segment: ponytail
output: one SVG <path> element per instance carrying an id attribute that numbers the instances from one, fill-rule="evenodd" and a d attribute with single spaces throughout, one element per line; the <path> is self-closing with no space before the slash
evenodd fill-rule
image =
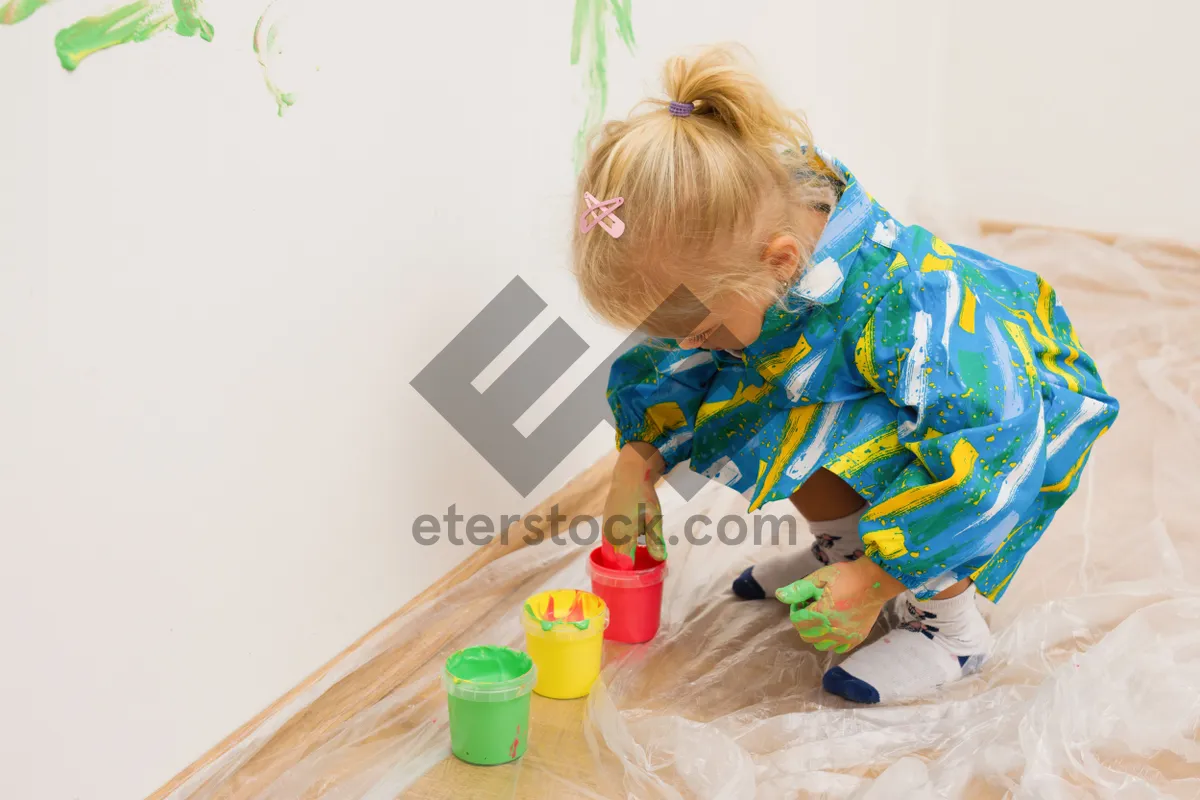
<path id="1" fill-rule="evenodd" d="M 625 120 L 608 122 L 594 138 L 579 179 L 576 219 L 585 212 L 584 191 L 602 200 L 622 196 L 625 230 L 620 239 L 597 233 L 574 233 L 574 270 L 586 302 L 604 318 L 627 327 L 640 325 L 682 283 L 704 304 L 719 294 L 733 292 L 746 296 L 779 295 L 780 289 L 758 262 L 763 238 L 790 231 L 790 205 L 827 210 L 837 201 L 842 179 L 815 154 L 810 131 L 803 117 L 781 105 L 758 77 L 741 65 L 729 47 L 711 47 L 692 57 L 672 57 L 663 68 L 666 99 L 645 100 L 646 109 Z"/>

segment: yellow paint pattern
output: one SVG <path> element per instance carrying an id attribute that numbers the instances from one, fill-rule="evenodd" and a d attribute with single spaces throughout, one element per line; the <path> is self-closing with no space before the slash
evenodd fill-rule
<path id="1" fill-rule="evenodd" d="M 1005 547 L 1014 536 L 1026 526 L 1027 522 L 1015 527 L 1007 534 L 1000 545 L 989 559 L 980 567 L 971 574 L 972 580 L 978 582 L 982 574 L 993 569 L 998 569 L 1001 562 L 1004 558 Z M 1011 577 L 1011 573 L 996 587 L 985 595 L 990 599 L 995 599 Z M 1011 569 L 1015 571 L 1015 564 Z"/>
<path id="2" fill-rule="evenodd" d="M 1062 480 L 1052 485 L 1043 486 L 1040 491 L 1044 493 L 1065 491 L 1070 485 L 1077 474 L 1082 468 L 1087 458 L 1094 443 L 1094 441 L 1087 446 L 1081 456 L 1064 477 Z M 1108 430 L 1105 428 L 1098 436 L 1101 436 Z"/>
<path id="3" fill-rule="evenodd" d="M 924 456 L 921 450 L 921 442 L 906 442 L 903 446 L 908 449 L 921 464 L 922 467 L 929 471 L 928 466 L 924 460 Z M 944 435 L 934 428 L 929 428 L 925 431 L 922 442 L 937 438 Z"/>
<path id="4" fill-rule="evenodd" d="M 898 270 L 908 266 L 910 264 L 902 253 L 897 252 L 890 265 L 885 275 L 885 279 L 890 279 L 894 274 Z"/>
<path id="5" fill-rule="evenodd" d="M 1040 338 L 1035 334 L 1035 338 L 1044 349 L 1042 356 L 1043 363 L 1053 372 L 1063 377 L 1072 391 L 1079 391 L 1079 382 L 1075 377 L 1058 366 L 1057 361 L 1063 350 L 1056 340 L 1052 324 L 1052 313 L 1054 302 L 1053 288 L 1039 276 L 1038 280 L 1039 294 L 1036 306 L 1037 315 L 1044 330 L 1045 338 Z M 1079 354 L 1077 348 L 1067 345 L 1068 355 L 1066 362 L 1068 367 L 1073 365 Z"/>
<path id="6" fill-rule="evenodd" d="M 1079 368 L 1075 367 L 1075 363 L 1080 353 L 1079 349 L 1072 348 L 1067 359 L 1064 362 L 1067 368 L 1079 371 Z M 1070 335 L 1073 340 L 1077 340 L 1074 330 L 1072 325 Z"/>
<path id="7" fill-rule="evenodd" d="M 865 546 L 864 551 L 867 556 L 878 554 L 887 559 L 893 559 L 904 555 L 908 552 L 902 528 L 893 527 L 864 534 L 862 539 Z"/>
<path id="8" fill-rule="evenodd" d="M 977 450 L 964 438 L 955 444 L 950 457 L 952 473 L 948 479 L 908 489 L 874 506 L 861 518 L 865 521 L 872 521 L 911 512 L 929 505 L 963 485 L 970 477 L 979 458 Z"/>
<path id="9" fill-rule="evenodd" d="M 759 474 L 759 490 L 747 510 L 754 511 L 764 502 L 769 492 L 779 480 L 787 466 L 791 464 L 796 453 L 805 440 L 822 405 L 808 405 L 789 409 L 780 443 L 769 462 L 770 466 L 765 475 Z"/>
<path id="10" fill-rule="evenodd" d="M 946 258 L 940 258 L 931 254 L 927 254 L 924 258 L 921 265 L 921 272 L 930 272 L 950 269 L 953 263 L 952 259 Z"/>
<path id="11" fill-rule="evenodd" d="M 811 353 L 812 349 L 802 333 L 796 343 L 790 350 L 763 359 L 757 366 L 757 371 L 764 379 L 774 382 L 791 371 L 797 364 Z"/>
<path id="12" fill-rule="evenodd" d="M 1015 565 L 1014 569 L 998 584 L 984 595 L 989 600 L 994 601 L 1004 589 L 1015 573 Z"/>
<path id="13" fill-rule="evenodd" d="M 891 422 L 877 434 L 825 465 L 828 470 L 840 476 L 850 476 L 862 471 L 877 462 L 903 452 L 903 448 L 899 441 L 896 422 Z"/>
<path id="14" fill-rule="evenodd" d="M 874 357 L 875 325 L 875 319 L 873 315 L 867 319 L 866 325 L 855 347 L 855 363 L 860 373 L 869 385 L 877 392 L 884 392 L 880 383 Z"/>
<path id="15" fill-rule="evenodd" d="M 925 461 L 923 454 L 920 447 L 920 442 L 906 442 L 903 446 L 914 456 L 924 469 L 928 472 L 930 471 L 928 465 Z"/>
<path id="16" fill-rule="evenodd" d="M 1005 307 L 1011 314 L 1025 323 L 1032 337 L 1041 349 L 1040 359 L 1048 370 L 1063 379 L 1071 391 L 1080 391 L 1080 381 L 1059 365 L 1058 361 L 1063 352 L 1063 348 L 1054 336 L 1051 320 L 1053 301 L 1053 291 L 1046 282 L 1038 277 L 1039 295 L 1036 305 L 1037 321 L 1027 311 Z M 1069 368 L 1074 368 L 1074 364 L 1080 353 L 1078 340 L 1073 327 L 1068 331 L 1073 344 L 1067 346 L 1067 357 L 1064 362 Z M 1005 322 L 1005 326 L 1012 326 L 1011 322 Z M 1010 335 L 1014 328 L 1009 327 Z"/>
<path id="17" fill-rule="evenodd" d="M 1050 322 L 1053 305 L 1053 290 L 1045 280 L 1038 276 L 1037 281 L 1039 292 L 1038 298 L 1036 302 L 1036 308 L 1038 316 L 1044 324 L 1047 335 L 1052 335 L 1052 330 L 1050 326 Z"/>
<path id="18" fill-rule="evenodd" d="M 652 442 L 668 431 L 675 430 L 686 426 L 687 420 L 680 406 L 675 402 L 664 402 L 649 407 L 644 414 L 644 424 L 639 440 L 643 441 Z"/>
<path id="19" fill-rule="evenodd" d="M 740 382 L 732 398 L 727 400 L 717 401 L 702 404 L 698 410 L 696 424 L 698 425 L 747 403 L 755 403 L 767 394 L 771 388 L 769 384 L 764 384 L 760 386 L 746 386 Z"/>
<path id="20" fill-rule="evenodd" d="M 964 284 L 963 289 L 964 293 L 961 311 L 959 317 L 959 325 L 961 329 L 968 333 L 974 334 L 975 330 L 975 315 L 977 302 L 975 296 L 968 287 Z"/>
<path id="21" fill-rule="evenodd" d="M 932 248 L 937 255 L 928 254 L 922 259 L 921 272 L 928 272 L 952 269 L 953 259 L 956 254 L 952 247 L 937 237 L 933 237 L 931 244 Z"/>
<path id="22" fill-rule="evenodd" d="M 1013 310 L 1014 315 L 1023 321 L 1029 329 L 1030 333 L 1042 350 L 1040 359 L 1047 369 L 1063 379 L 1071 391 L 1079 391 L 1080 386 L 1077 378 L 1067 372 L 1057 364 L 1057 359 L 1062 353 L 1062 349 L 1054 339 L 1039 330 L 1032 316 L 1027 312 L 1019 310 Z M 1076 358 L 1078 354 L 1073 348 L 1069 348 Z"/>
<path id="23" fill-rule="evenodd" d="M 1023 358 L 1025 373 L 1032 386 L 1037 386 L 1037 373 L 1033 353 L 1021 327 L 1012 321 L 1004 320 L 1003 324 Z"/>

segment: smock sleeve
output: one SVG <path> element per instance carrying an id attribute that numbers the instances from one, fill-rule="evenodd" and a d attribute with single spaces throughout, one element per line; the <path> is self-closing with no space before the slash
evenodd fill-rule
<path id="1" fill-rule="evenodd" d="M 1045 411 L 1027 316 L 1014 315 L 994 300 L 977 297 L 952 268 L 910 272 L 881 299 L 859 340 L 854 359 L 863 379 L 897 406 L 899 440 L 916 458 L 874 501 L 859 525 L 866 555 L 920 596 L 930 596 L 937 589 L 923 584 L 948 573 L 960 579 L 963 565 L 996 550 L 1013 528 L 1021 510 L 1031 506 L 1041 488 L 1045 464 Z"/>
<path id="2" fill-rule="evenodd" d="M 635 346 L 616 360 L 610 371 L 607 398 L 615 418 L 618 449 L 630 442 L 645 442 L 654 446 L 664 458 L 668 470 L 690 457 L 696 414 L 718 369 L 711 352 L 705 350 L 684 350 L 657 340 L 649 340 Z"/>

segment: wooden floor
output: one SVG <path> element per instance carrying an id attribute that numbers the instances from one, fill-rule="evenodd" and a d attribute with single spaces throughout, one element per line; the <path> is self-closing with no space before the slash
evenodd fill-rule
<path id="1" fill-rule="evenodd" d="M 442 649 L 443 639 L 428 636 L 411 649 L 390 652 L 391 659 L 373 662 L 368 669 L 356 671 L 343 680 L 297 721 L 281 730 L 254 760 L 266 771 L 247 782 L 245 793 L 231 788 L 218 792 L 222 797 L 252 796 L 254 786 L 290 768 L 289 758 L 305 752 L 301 744 L 310 737 L 319 738 L 324 731 L 375 703 L 398 687 Z M 316 686 L 333 668 L 395 623 L 442 597 L 499 558 L 526 546 L 522 536 L 500 537 L 478 550 L 408 603 L 250 721 L 220 742 L 152 795 L 152 800 L 170 797 L 216 759 L 242 743 L 251 732 Z M 527 513 L 546 517 L 555 504 L 566 518 L 599 516 L 602 508 L 616 454 L 612 453 L 569 482 L 566 486 Z M 521 763 L 538 761 L 545 745 L 561 747 L 564 732 L 579 730 L 584 701 L 549 701 L 535 696 L 533 705 L 540 733 Z M 481 773 L 492 780 L 507 781 L 515 768 L 510 765 L 482 771 L 459 769 L 465 765 L 451 758 L 433 768 L 413 791 L 417 797 L 464 797 L 457 774 L 477 780 Z M 560 732 L 547 742 L 548 731 Z"/>

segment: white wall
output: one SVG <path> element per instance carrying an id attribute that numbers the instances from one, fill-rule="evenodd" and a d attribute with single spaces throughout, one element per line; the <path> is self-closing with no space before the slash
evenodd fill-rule
<path id="1" fill-rule="evenodd" d="M 561 314 L 595 347 L 550 393 L 561 397 L 621 338 L 585 317 L 564 266 L 572 188 L 571 143 L 583 109 L 579 74 L 567 65 L 571 4 L 558 0 L 513 4 L 362 4 L 329 21 L 323 89 L 277 120 L 248 45 L 258 8 L 213 0 L 214 44 L 167 37 L 102 53 L 67 76 L 52 57 L 51 37 L 87 4 L 55 4 L 14 29 L 0 29 L 0 73 L 6 77 L 0 151 L 0 622 L 5 634 L 0 670 L 0 796 L 125 798 L 149 792 L 468 554 L 468 548 L 416 546 L 410 535 L 413 518 L 455 504 L 467 514 L 519 512 L 611 446 L 602 428 L 529 498 L 521 498 L 407 385 L 414 375 L 514 275 L 520 274 L 552 304 L 535 329 Z M 890 208 L 903 213 L 939 184 L 990 214 L 1026 218 L 1029 211 L 1100 226 L 1117 215 L 1101 183 L 1088 183 L 1078 205 L 1018 188 L 1010 168 L 1040 175 L 1015 156 L 973 158 L 970 142 L 990 131 L 983 99 L 948 100 L 964 81 L 1003 88 L 1006 74 L 1035 85 L 1039 74 L 984 31 L 977 51 L 950 36 L 978 22 L 964 12 L 931 19 L 883 5 L 677 2 L 634 3 L 637 59 L 612 46 L 610 113 L 621 113 L 657 84 L 657 63 L 682 46 L 737 39 L 757 52 L 767 76 L 790 103 L 806 108 L 817 133 Z M 1160 87 L 1135 119 L 1174 115 L 1180 106 Z M 1052 86 L 1066 105 L 1088 86 L 1085 73 Z M 1119 160 L 1108 163 L 1128 186 L 1140 186 L 1141 173 Z M 1096 134 L 1087 126 L 1058 132 L 1058 147 Z M 939 71 L 946 60 L 974 65 L 951 77 Z"/>
<path id="2" fill-rule="evenodd" d="M 941 164 L 953 190 L 940 198 L 978 216 L 1200 242 L 1195 191 L 1200 182 L 1200 87 L 1197 83 L 1196 31 L 1200 29 L 1200 5 L 1183 0 L 1160 0 L 1133 5 L 1117 0 L 1083 3 L 1053 3 L 1021 0 L 1007 3 L 948 3 L 941 6 L 945 33 L 941 64 L 935 73 L 938 120 L 945 156 Z"/>

